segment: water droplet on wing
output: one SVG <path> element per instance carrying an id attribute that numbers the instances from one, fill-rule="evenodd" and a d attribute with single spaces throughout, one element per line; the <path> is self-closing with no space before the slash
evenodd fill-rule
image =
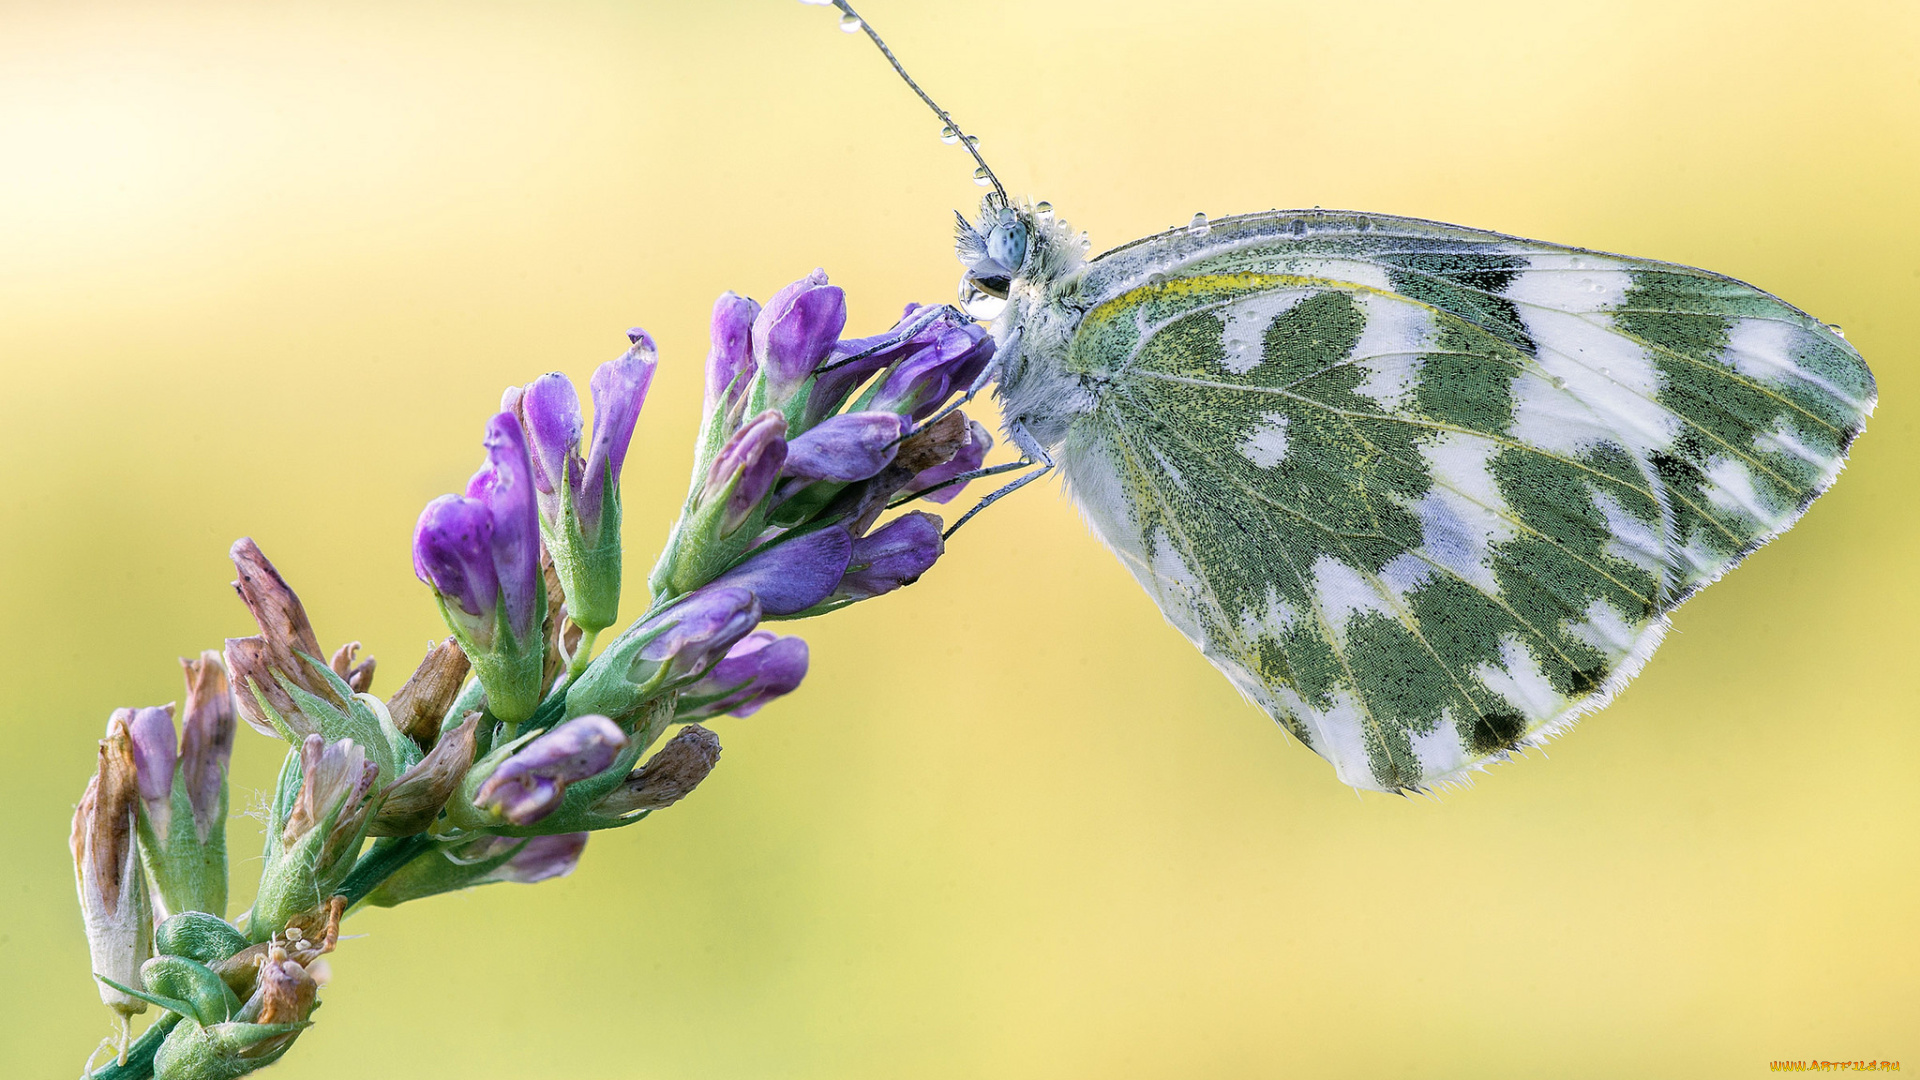
<path id="1" fill-rule="evenodd" d="M 1189 223 L 1188 232 L 1197 235 L 1207 235 L 1210 231 L 1210 225 L 1206 215 L 1202 212 L 1196 212 Z"/>
<path id="2" fill-rule="evenodd" d="M 1828 329 L 1837 336 L 1845 339 L 1846 335 L 1840 324 L 1831 324 L 1826 324 Z"/>
<path id="3" fill-rule="evenodd" d="M 1564 377 L 1554 376 L 1550 380 L 1555 389 L 1564 390 L 1568 385 L 1567 381 Z"/>

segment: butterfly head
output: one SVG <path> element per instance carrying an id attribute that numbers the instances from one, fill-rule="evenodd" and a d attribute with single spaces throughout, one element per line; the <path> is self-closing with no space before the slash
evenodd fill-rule
<path id="1" fill-rule="evenodd" d="M 1020 210 L 990 199 L 984 205 L 978 221 L 970 222 L 958 214 L 956 253 L 965 270 L 962 286 L 963 295 L 975 291 L 1003 301 L 1008 296 L 1012 280 L 1021 270 L 1027 258 L 1031 231 Z"/>
<path id="2" fill-rule="evenodd" d="M 991 195 L 983 201 L 980 215 L 973 222 L 958 214 L 956 255 L 965 268 L 960 289 L 961 299 L 971 313 L 978 308 L 993 308 L 1015 291 L 1015 282 L 1057 276 L 1080 258 L 1085 249 L 1084 238 L 1075 238 L 1065 223 L 1054 220 L 1049 203 L 1013 204 Z"/>

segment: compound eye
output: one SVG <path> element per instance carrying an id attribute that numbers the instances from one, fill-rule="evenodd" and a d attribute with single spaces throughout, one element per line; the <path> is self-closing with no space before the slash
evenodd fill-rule
<path id="1" fill-rule="evenodd" d="M 1027 249 L 1027 232 L 1025 226 L 1016 220 L 1002 223 L 994 227 L 988 236 L 986 247 L 989 258 L 1012 274 L 1017 273 L 1023 264 Z"/>

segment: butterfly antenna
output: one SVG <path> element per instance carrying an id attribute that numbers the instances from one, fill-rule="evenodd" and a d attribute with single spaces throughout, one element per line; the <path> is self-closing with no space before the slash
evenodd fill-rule
<path id="1" fill-rule="evenodd" d="M 1006 191 L 977 148 L 977 139 L 964 133 L 952 116 L 933 99 L 908 73 L 884 40 L 866 20 L 858 14 L 846 0 L 831 0 L 831 4 L 843 14 L 843 23 L 850 20 L 860 28 L 874 44 L 894 70 L 913 92 L 937 115 L 944 125 L 943 136 L 951 136 L 967 149 L 978 165 L 976 177 L 988 181 L 994 190 L 994 196 L 1003 207 L 1009 202 Z"/>

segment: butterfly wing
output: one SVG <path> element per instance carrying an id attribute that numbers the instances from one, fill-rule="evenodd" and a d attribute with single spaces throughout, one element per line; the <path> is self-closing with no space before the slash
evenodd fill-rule
<path id="1" fill-rule="evenodd" d="M 1356 786 L 1389 790 L 1428 788 L 1544 738 L 1610 699 L 1657 647 L 1674 607 L 1793 523 L 1834 479 L 1875 398 L 1866 364 L 1832 329 L 1753 287 L 1703 271 L 1397 219 L 1266 215 L 1214 225 L 1212 236 L 1133 245 L 1094 262 L 1078 290 L 1091 298 L 1063 362 L 1093 402 L 1059 444 L 1060 464 L 1081 510 L 1181 631 L 1244 692 Z"/>

